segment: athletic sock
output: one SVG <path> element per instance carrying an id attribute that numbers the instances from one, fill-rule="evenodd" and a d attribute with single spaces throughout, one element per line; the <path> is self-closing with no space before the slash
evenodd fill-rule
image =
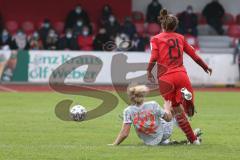
<path id="1" fill-rule="evenodd" d="M 178 123 L 178 124 L 182 131 L 183 131 L 190 142 L 193 143 L 197 138 L 194 133 L 186 116 L 185 113 L 182 113 L 178 114 L 175 116 L 176 120 Z"/>

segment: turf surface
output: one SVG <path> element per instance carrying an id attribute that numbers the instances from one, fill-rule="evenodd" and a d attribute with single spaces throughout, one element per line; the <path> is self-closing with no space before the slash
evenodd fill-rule
<path id="1" fill-rule="evenodd" d="M 121 101 L 115 110 L 102 117 L 89 121 L 81 123 L 71 122 L 65 122 L 57 119 L 54 113 L 54 108 L 57 102 L 65 98 L 71 98 L 90 109 L 100 103 L 100 101 L 84 97 L 80 97 L 68 96 L 55 93 L 8 93 L 0 92 L 0 160 L 95 160 L 136 160 L 134 159 L 143 160 L 147 159 L 152 160 L 167 159 L 178 160 L 204 160 L 239 160 L 240 156 L 240 92 L 196 92 L 196 102 L 198 113 L 192 120 L 193 127 L 201 127 L 204 133 L 203 138 L 203 142 L 201 146 L 174 146 L 148 147 L 143 145 L 134 132 L 133 127 L 129 137 L 121 146 L 115 147 L 106 146 L 112 142 L 118 133 L 121 126 L 121 119 L 117 116 L 123 112 L 125 104 Z M 186 138 L 176 127 L 173 138 L 179 140 Z M 156 100 L 161 104 L 163 103 L 159 97 L 151 98 Z"/>

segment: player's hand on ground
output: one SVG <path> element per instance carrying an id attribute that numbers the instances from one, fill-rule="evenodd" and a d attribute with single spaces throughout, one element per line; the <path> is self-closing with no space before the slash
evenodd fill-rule
<path id="1" fill-rule="evenodd" d="M 148 80 L 152 83 L 155 83 L 155 79 L 152 73 L 150 72 L 148 72 L 147 75 Z"/>
<path id="2" fill-rule="evenodd" d="M 212 74 L 212 70 L 213 69 L 209 68 L 206 70 L 204 71 L 211 76 Z"/>

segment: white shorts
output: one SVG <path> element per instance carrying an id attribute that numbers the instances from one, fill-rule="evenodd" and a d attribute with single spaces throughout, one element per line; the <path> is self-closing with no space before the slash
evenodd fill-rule
<path id="1" fill-rule="evenodd" d="M 162 120 L 163 130 L 163 135 L 162 140 L 160 144 L 165 144 L 166 142 L 165 141 L 169 139 L 171 136 L 173 132 L 173 127 L 174 125 L 173 120 L 169 122 L 167 122 L 164 120 Z"/>

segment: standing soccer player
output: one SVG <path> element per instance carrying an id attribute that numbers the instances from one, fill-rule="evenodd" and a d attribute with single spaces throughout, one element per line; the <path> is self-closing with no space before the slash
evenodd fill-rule
<path id="1" fill-rule="evenodd" d="M 211 75 L 212 69 L 208 67 L 206 63 L 197 55 L 193 47 L 188 44 L 182 35 L 175 33 L 175 31 L 178 25 L 178 20 L 176 16 L 168 14 L 168 10 L 164 9 L 160 11 L 159 21 L 163 30 L 163 32 L 151 38 L 151 56 L 149 64 L 147 69 L 148 73 L 148 79 L 153 82 L 154 78 L 151 72 L 156 62 L 158 65 L 158 79 L 160 91 L 165 100 L 170 100 L 172 103 L 173 109 L 175 113 L 175 118 L 179 126 L 186 135 L 189 141 L 194 144 L 201 144 L 197 137 L 194 133 L 187 118 L 186 114 L 191 118 L 194 114 L 194 107 L 193 90 L 185 68 L 183 65 L 183 53 L 185 52 L 199 65 L 203 68 L 205 72 Z M 188 98 L 187 95 L 191 95 Z M 172 86 L 169 88 L 167 87 Z"/>

